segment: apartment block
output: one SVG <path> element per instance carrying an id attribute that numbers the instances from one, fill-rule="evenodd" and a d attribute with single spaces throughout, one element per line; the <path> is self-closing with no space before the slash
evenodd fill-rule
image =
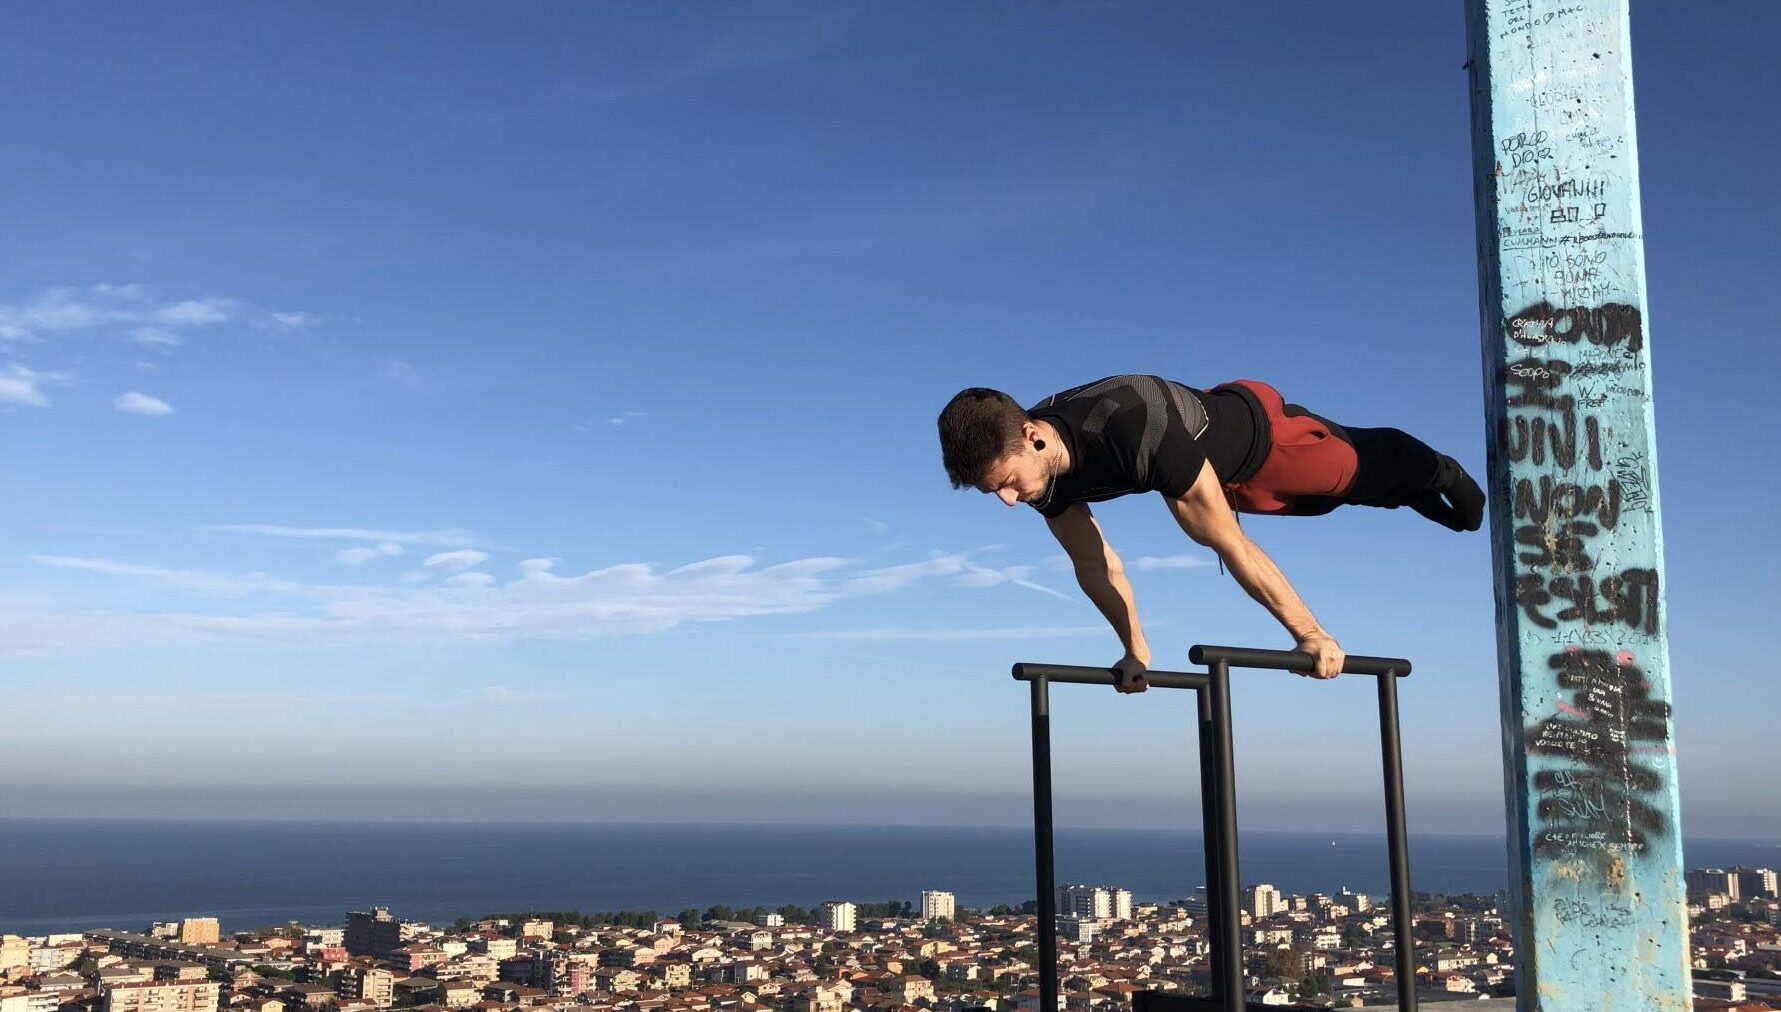
<path id="1" fill-rule="evenodd" d="M 207 980 L 186 981 L 120 981 L 104 988 L 102 1012 L 218 1012 L 221 984 Z"/>
<path id="2" fill-rule="evenodd" d="M 821 923 L 825 930 L 832 932 L 851 932 L 857 930 L 857 908 L 854 903 L 843 901 L 826 901 L 821 905 L 820 912 Z"/>

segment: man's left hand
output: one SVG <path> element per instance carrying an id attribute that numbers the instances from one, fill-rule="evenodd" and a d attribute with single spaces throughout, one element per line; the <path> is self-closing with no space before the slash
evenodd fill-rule
<path id="1" fill-rule="evenodd" d="M 1319 632 L 1298 637 L 1296 649 L 1311 656 L 1315 663 L 1315 670 L 1307 672 L 1303 671 L 1294 673 L 1320 679 L 1332 679 L 1340 673 L 1345 662 L 1345 654 L 1335 640 L 1327 634 Z"/>

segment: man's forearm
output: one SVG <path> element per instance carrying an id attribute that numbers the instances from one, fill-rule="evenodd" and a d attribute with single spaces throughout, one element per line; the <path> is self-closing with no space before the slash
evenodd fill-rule
<path id="1" fill-rule="evenodd" d="M 1149 664 L 1149 651 L 1138 619 L 1134 596 L 1123 569 L 1098 566 L 1076 566 L 1075 573 L 1079 586 L 1100 611 L 1116 633 L 1127 652 L 1145 663 Z"/>
<path id="2" fill-rule="evenodd" d="M 1219 554 L 1234 578 L 1250 596 L 1263 605 L 1297 640 L 1313 633 L 1323 633 L 1322 628 L 1280 570 L 1266 554 L 1251 541 L 1244 539 L 1242 543 Z"/>

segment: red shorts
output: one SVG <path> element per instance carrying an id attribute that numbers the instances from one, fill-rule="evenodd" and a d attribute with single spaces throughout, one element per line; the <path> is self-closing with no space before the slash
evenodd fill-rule
<path id="1" fill-rule="evenodd" d="M 1357 455 L 1342 429 L 1294 404 L 1286 404 L 1275 388 L 1257 381 L 1239 380 L 1213 389 L 1240 387 L 1252 394 L 1266 420 L 1268 448 L 1261 465 L 1243 481 L 1224 485 L 1229 502 L 1240 513 L 1281 514 L 1293 512 L 1293 501 L 1300 496 L 1340 497 L 1350 489 L 1357 470 Z"/>

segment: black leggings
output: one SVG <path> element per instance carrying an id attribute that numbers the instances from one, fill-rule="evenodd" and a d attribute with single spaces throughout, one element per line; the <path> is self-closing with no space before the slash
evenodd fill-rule
<path id="1" fill-rule="evenodd" d="M 1407 505 L 1425 494 L 1438 480 L 1440 455 L 1425 443 L 1397 428 L 1347 428 L 1317 416 L 1337 436 L 1354 448 L 1357 461 L 1355 478 L 1342 496 L 1298 496 L 1291 505 L 1290 514 L 1304 516 L 1326 514 L 1345 504 L 1392 508 Z"/>

